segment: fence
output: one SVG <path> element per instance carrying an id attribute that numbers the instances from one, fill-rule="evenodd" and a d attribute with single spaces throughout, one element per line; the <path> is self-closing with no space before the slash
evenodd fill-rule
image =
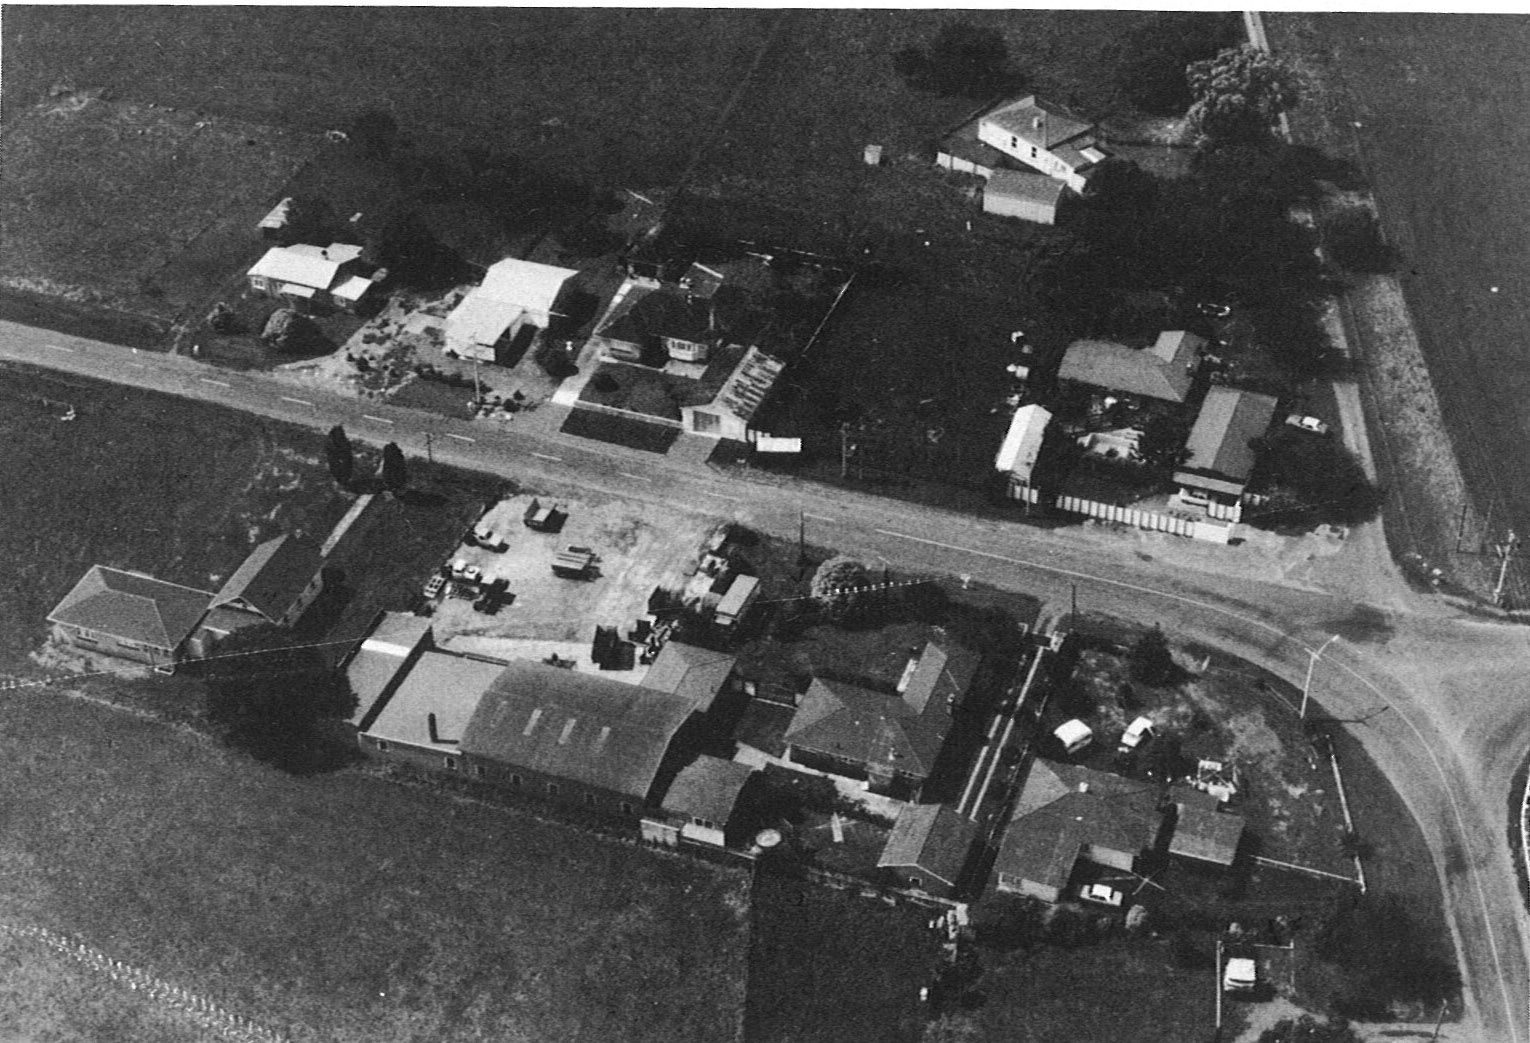
<path id="1" fill-rule="evenodd" d="M 1050 505 L 1061 511 L 1093 517 L 1112 522 L 1208 542 L 1227 544 L 1231 537 L 1232 525 L 1175 516 L 1137 508 L 1108 504 L 1067 495 L 1047 496 Z M 1043 493 L 1031 486 L 1011 485 L 1010 496 L 1030 504 L 1043 504 Z"/>
<path id="2" fill-rule="evenodd" d="M 211 1000 L 163 980 L 69 937 L 40 927 L 0 924 L 0 934 L 37 941 L 48 948 L 93 970 L 165 1007 L 169 1007 L 207 1029 L 235 1043 L 289 1043 L 288 1038 L 245 1017 L 228 1011 Z"/>

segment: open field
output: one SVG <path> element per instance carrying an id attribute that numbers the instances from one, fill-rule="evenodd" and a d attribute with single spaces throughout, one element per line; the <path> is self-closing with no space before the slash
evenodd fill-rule
<path id="1" fill-rule="evenodd" d="M 74 701 L 53 690 L 13 694 L 2 706 L 3 781 L 9 806 L 0 857 L 8 881 L 0 918 L 63 932 L 301 1041 L 422 1039 L 730 1040 L 739 1019 L 745 955 L 744 880 L 738 875 L 604 841 L 560 827 L 351 774 L 296 780 L 161 727 Z"/>
<path id="2" fill-rule="evenodd" d="M 76 378 L 47 376 L 17 366 L 0 371 L 0 422 L 8 449 L 0 463 L 0 486 L 7 490 L 6 523 L 0 527 L 0 559 L 8 563 L 11 578 L 0 595 L 0 670 L 28 672 L 27 657 L 47 635 L 45 616 L 93 563 L 129 569 L 200 589 L 216 589 L 258 541 L 286 532 L 322 541 L 348 508 L 351 498 L 335 489 L 320 458 L 321 439 L 246 415 L 149 393 L 132 393 Z M 71 404 L 77 409 L 76 421 L 57 420 Z"/>
<path id="3" fill-rule="evenodd" d="M 934 934 L 926 928 L 927 914 L 917 909 L 887 907 L 861 897 L 761 872 L 753 889 L 751 941 L 749 947 L 750 986 L 745 1010 L 744 1035 L 745 1043 L 914 1043 L 919 1039 L 923 1020 L 917 990 L 928 982 L 936 950 Z"/>
<path id="4" fill-rule="evenodd" d="M 12 288 L 35 290 L 170 322 L 188 307 L 200 305 L 223 281 L 257 258 L 263 247 L 253 228 L 282 187 L 321 142 L 311 134 L 265 126 L 201 119 L 193 111 L 173 112 L 147 105 L 65 94 L 9 119 L 3 139 L 5 192 L 0 192 L 0 227 L 4 228 L 5 248 L 0 253 L 0 281 Z"/>
<path id="5" fill-rule="evenodd" d="M 1394 513 L 1388 535 L 1414 542 L 1397 550 L 1416 552 L 1485 594 L 1493 586 L 1497 560 L 1474 552 L 1530 525 L 1530 484 L 1502 446 L 1522 443 L 1530 429 L 1523 331 L 1530 322 L 1530 265 L 1522 246 L 1530 229 L 1530 176 L 1520 163 L 1481 164 L 1480 155 L 1520 155 L 1530 143 L 1523 115 L 1530 98 L 1522 64 L 1530 39 L 1530 18 L 1500 15 L 1390 14 L 1319 14 L 1286 12 L 1268 19 L 1272 46 L 1304 61 L 1323 83 L 1319 104 L 1292 113 L 1296 136 L 1357 159 L 1373 187 L 1386 234 L 1402 255 L 1399 278 L 1427 370 L 1421 365 L 1402 367 L 1384 342 L 1361 337 L 1381 402 L 1372 423 L 1397 443 L 1399 460 L 1419 462 L 1387 477 L 1402 494 L 1401 514 Z M 1426 465 L 1431 455 L 1454 449 L 1470 497 L 1463 554 L 1454 552 L 1462 504 Z M 1530 597 L 1530 580 L 1521 566 L 1511 570 L 1510 590 L 1517 605 Z M 1418 398 L 1418 385 L 1440 405 L 1445 431 L 1430 423 L 1433 403 Z"/>

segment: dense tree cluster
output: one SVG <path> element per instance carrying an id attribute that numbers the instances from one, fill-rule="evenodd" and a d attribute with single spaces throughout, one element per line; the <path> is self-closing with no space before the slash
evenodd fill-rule
<path id="1" fill-rule="evenodd" d="M 1343 1017 L 1361 1019 L 1390 1017 L 1392 1003 L 1422 1004 L 1432 1008 L 1456 998 L 1461 986 L 1458 970 L 1447 947 L 1432 937 L 1413 916 L 1400 895 L 1374 892 L 1349 900 L 1329 922 L 1317 940 L 1316 951 L 1321 958 L 1345 971 L 1345 983 L 1333 1000 L 1333 1009 Z"/>
<path id="2" fill-rule="evenodd" d="M 1248 43 L 1221 51 L 1214 57 L 1192 63 L 1186 73 L 1193 101 L 1187 115 L 1191 129 L 1203 143 L 1219 143 L 1265 139 L 1280 116 L 1300 103 L 1306 89 L 1303 78 L 1288 60 Z"/>
<path id="3" fill-rule="evenodd" d="M 1017 88 L 1021 82 L 1019 75 L 1009 66 L 1008 50 L 1002 34 L 996 29 L 963 21 L 946 21 L 928 48 L 912 46 L 899 51 L 894 58 L 894 67 L 912 87 L 940 94 L 985 100 Z"/>
<path id="4" fill-rule="evenodd" d="M 1116 45 L 1112 59 L 1116 87 L 1135 106 L 1147 114 L 1165 116 L 1184 113 L 1192 102 L 1186 68 L 1192 63 L 1211 58 L 1238 41 L 1240 27 L 1238 16 L 1224 12 L 1185 12 L 1158 13 L 1128 40 Z"/>

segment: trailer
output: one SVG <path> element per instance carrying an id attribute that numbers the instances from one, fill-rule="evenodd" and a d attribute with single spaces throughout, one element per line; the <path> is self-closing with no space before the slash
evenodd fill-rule
<path id="1" fill-rule="evenodd" d="M 554 574 L 564 578 L 579 579 L 588 578 L 597 559 L 596 555 L 590 548 L 570 546 L 556 553 L 552 562 L 552 570 Z"/>
<path id="2" fill-rule="evenodd" d="M 523 516 L 524 525 L 536 531 L 559 533 L 568 516 L 566 505 L 558 503 L 544 503 L 534 497 Z"/>

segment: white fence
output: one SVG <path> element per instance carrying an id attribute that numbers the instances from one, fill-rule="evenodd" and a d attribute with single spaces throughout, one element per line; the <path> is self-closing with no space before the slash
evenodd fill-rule
<path id="1" fill-rule="evenodd" d="M 1035 487 L 1011 484 L 1010 497 L 1032 504 L 1042 503 L 1043 499 L 1060 510 L 1153 531 L 1158 531 L 1202 541 L 1226 544 L 1231 539 L 1232 525 L 1181 517 L 1138 508 L 1108 504 L 1067 495 L 1044 496 Z"/>

